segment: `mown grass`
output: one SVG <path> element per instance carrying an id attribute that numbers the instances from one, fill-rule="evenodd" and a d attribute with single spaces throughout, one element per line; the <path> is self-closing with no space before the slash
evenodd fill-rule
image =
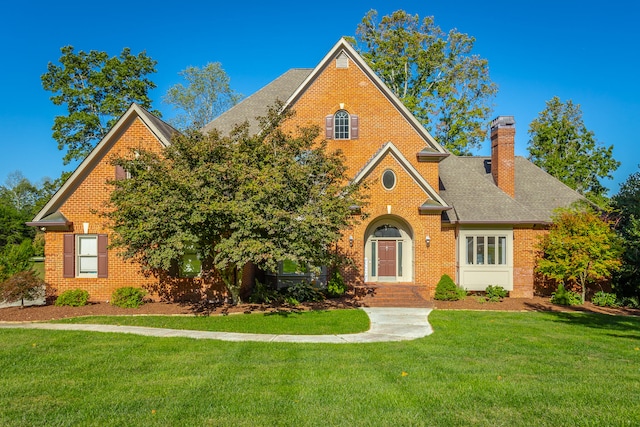
<path id="1" fill-rule="evenodd" d="M 429 317 L 436 333 L 428 337 L 408 342 L 365 344 L 316 344 L 229 342 L 66 331 L 0 330 L 0 426 L 70 425 L 121 426 L 127 425 L 236 426 L 308 425 L 437 426 L 609 426 L 640 425 L 640 319 L 589 314 L 434 311 Z"/>
<path id="2" fill-rule="evenodd" d="M 270 313 L 236 314 L 225 316 L 93 316 L 73 318 L 53 321 L 53 323 L 68 323 L 101 324 L 152 327 L 177 329 L 229 332 L 277 334 L 310 335 L 345 334 L 363 332 L 369 329 L 369 320 L 364 310 L 344 310 L 293 312 L 286 311 Z"/>

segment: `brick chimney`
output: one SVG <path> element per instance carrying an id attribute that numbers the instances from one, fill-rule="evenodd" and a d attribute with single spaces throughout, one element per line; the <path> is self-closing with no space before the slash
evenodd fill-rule
<path id="1" fill-rule="evenodd" d="M 513 198 L 515 194 L 515 160 L 514 153 L 515 131 L 515 121 L 513 116 L 500 116 L 491 121 L 491 170 L 494 181 L 498 187 L 511 197 Z"/>

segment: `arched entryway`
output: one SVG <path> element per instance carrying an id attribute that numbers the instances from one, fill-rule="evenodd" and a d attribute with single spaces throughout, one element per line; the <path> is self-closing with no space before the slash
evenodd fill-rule
<path id="1" fill-rule="evenodd" d="M 364 260 L 365 270 L 365 282 L 409 282 L 413 281 L 414 250 L 412 230 L 406 222 L 398 217 L 386 216 L 377 219 L 370 224 L 366 231 Z"/>

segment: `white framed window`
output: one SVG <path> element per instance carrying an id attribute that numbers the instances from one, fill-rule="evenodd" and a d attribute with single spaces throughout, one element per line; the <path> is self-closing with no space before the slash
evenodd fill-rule
<path id="1" fill-rule="evenodd" d="M 334 114 L 334 139 L 350 139 L 350 117 L 348 112 L 344 110 L 340 110 Z"/>
<path id="2" fill-rule="evenodd" d="M 77 235 L 76 248 L 76 262 L 77 270 L 76 275 L 79 277 L 97 277 L 98 271 L 98 235 Z"/>
<path id="3" fill-rule="evenodd" d="M 467 235 L 465 243 L 465 263 L 468 265 L 507 265 L 507 235 Z"/>

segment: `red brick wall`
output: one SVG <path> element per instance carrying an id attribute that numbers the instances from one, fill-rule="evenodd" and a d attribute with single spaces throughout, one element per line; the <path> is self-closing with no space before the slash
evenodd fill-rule
<path id="1" fill-rule="evenodd" d="M 416 154 L 427 146 L 426 142 L 360 68 L 351 60 L 347 69 L 336 69 L 335 61 L 331 61 L 293 105 L 296 115 L 288 125 L 290 129 L 302 125 L 316 125 L 323 129 L 320 137 L 324 139 L 324 118 L 342 109 L 359 116 L 359 138 L 351 140 L 328 140 L 328 150 L 342 150 L 346 158 L 349 176 L 354 177 L 385 143 L 392 142 L 406 158 L 422 175 L 434 190 L 438 192 L 438 163 L 417 162 Z M 425 294 L 431 294 L 443 271 L 455 275 L 455 240 L 453 230 L 442 230 L 440 213 L 419 214 L 418 208 L 429 198 L 424 191 L 391 155 L 387 155 L 365 179 L 369 184 L 367 205 L 363 211 L 369 217 L 346 232 L 340 248 L 352 257 L 356 264 L 355 268 L 349 268 L 345 275 L 354 283 L 360 283 L 364 277 L 363 266 L 366 231 L 370 224 L 382 217 L 399 218 L 410 225 L 413 239 L 413 256 L 414 260 L 413 283 L 425 286 Z M 396 177 L 396 186 L 391 190 L 386 190 L 381 184 L 381 175 L 387 169 L 394 170 Z M 355 238 L 353 247 L 349 246 L 348 239 L 351 235 Z M 430 248 L 426 246 L 425 238 L 428 234 L 431 239 Z M 387 213 L 391 206 L 391 215 Z"/>
<path id="2" fill-rule="evenodd" d="M 491 146 L 492 150 L 491 161 L 491 169 L 494 180 L 497 186 L 507 194 L 513 198 L 515 195 L 515 161 L 514 154 L 515 132 L 515 127 L 499 126 L 491 131 Z"/>
<path id="3" fill-rule="evenodd" d="M 131 149 L 142 148 L 159 152 L 162 145 L 138 117 L 130 123 L 124 127 L 104 156 L 96 159 L 95 167 L 86 169 L 91 171 L 79 180 L 77 187 L 59 209 L 62 214 L 73 223 L 73 231 L 57 232 L 49 231 L 45 233 L 45 280 L 53 291 L 58 294 L 67 290 L 80 288 L 89 291 L 91 300 L 105 301 L 109 300 L 113 291 L 119 287 L 128 286 L 140 287 L 145 286 L 156 291 L 151 295 L 157 297 L 162 291 L 157 279 L 144 277 L 140 272 L 139 266 L 125 261 L 116 255 L 117 249 L 108 249 L 108 278 L 62 278 L 63 264 L 63 235 L 67 233 L 79 234 L 83 233 L 83 223 L 89 223 L 88 234 L 112 234 L 105 220 L 99 214 L 104 211 L 112 187 L 106 182 L 115 178 L 115 167 L 109 163 L 112 157 L 128 155 Z M 177 288 L 174 292 L 185 294 L 184 289 L 194 284 L 182 284 L 182 291 Z"/>
<path id="4" fill-rule="evenodd" d="M 339 69 L 335 67 L 335 61 L 331 61 L 293 105 L 296 114 L 291 125 L 316 125 L 324 129 L 325 117 L 341 109 L 341 103 L 346 111 L 359 116 L 359 138 L 354 140 L 337 140 L 329 141 L 329 150 L 341 149 L 348 160 L 350 176 L 354 176 L 386 142 L 392 142 L 435 189 L 438 190 L 438 163 L 417 162 L 416 153 L 427 147 L 425 141 L 397 110 L 387 98 L 359 68 L 351 60 L 347 69 Z M 320 137 L 324 138 L 324 131 Z"/>
<path id="5" fill-rule="evenodd" d="M 513 252 L 514 262 L 513 276 L 514 284 L 513 289 L 510 293 L 510 297 L 523 298 L 530 298 L 533 296 L 535 277 L 534 270 L 537 250 L 538 236 L 545 234 L 547 230 L 537 229 L 514 229 L 514 254 Z"/>

